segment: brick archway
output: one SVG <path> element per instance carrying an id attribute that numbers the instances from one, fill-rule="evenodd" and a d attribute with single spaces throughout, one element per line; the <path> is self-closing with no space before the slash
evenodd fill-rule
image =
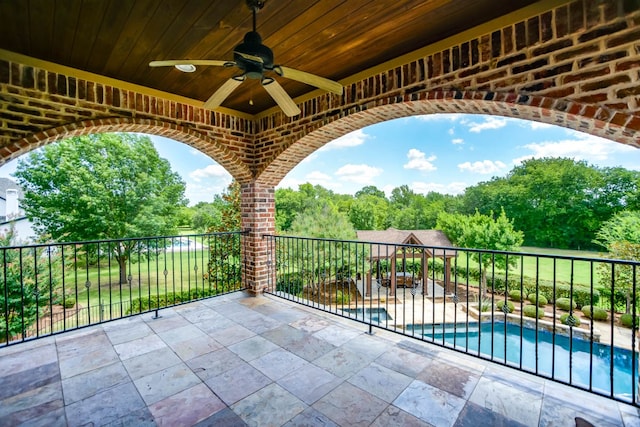
<path id="1" fill-rule="evenodd" d="M 188 128 L 171 123 L 155 120 L 128 118 L 108 118 L 83 121 L 46 130 L 32 135 L 11 146 L 5 147 L 4 150 L 11 152 L 3 157 L 5 161 L 13 159 L 52 142 L 65 138 L 93 133 L 122 132 L 130 132 L 150 134 L 170 138 L 195 148 L 220 164 L 239 182 L 245 182 L 251 179 L 252 174 L 246 164 L 229 150 L 229 142 L 222 136 L 218 139 L 214 139 L 208 136 Z"/>
<path id="2" fill-rule="evenodd" d="M 486 114 L 523 119 L 560 126 L 583 132 L 640 148 L 640 143 L 635 130 L 626 126 L 638 119 L 636 115 L 625 112 L 617 112 L 587 104 L 560 99 L 535 96 L 473 91 L 460 92 L 456 91 L 447 92 L 433 91 L 426 93 L 423 100 L 397 102 L 395 98 L 381 100 L 378 106 L 351 114 L 340 112 L 333 117 L 333 121 L 287 145 L 282 144 L 282 149 L 266 162 L 258 173 L 257 180 L 264 185 L 275 186 L 296 166 L 309 155 L 324 145 L 350 132 L 378 123 L 399 118 L 420 115 L 443 113 Z"/>

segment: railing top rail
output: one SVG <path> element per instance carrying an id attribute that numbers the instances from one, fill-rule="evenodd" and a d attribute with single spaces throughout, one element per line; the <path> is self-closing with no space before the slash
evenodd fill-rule
<path id="1" fill-rule="evenodd" d="M 451 247 L 431 245 L 421 245 L 398 242 L 398 243 L 355 240 L 347 240 L 328 238 L 318 238 L 299 236 L 292 236 L 268 234 L 263 234 L 262 238 L 291 239 L 330 242 L 355 244 L 364 245 L 381 245 L 421 249 L 426 248 L 441 251 L 448 253 L 455 253 L 458 251 L 476 253 L 501 255 L 516 256 L 524 256 L 555 259 L 579 261 L 592 262 L 605 262 L 618 264 L 640 266 L 640 261 L 627 260 L 599 257 L 593 257 L 577 256 L 557 254 L 545 254 L 530 252 L 525 252 L 505 251 L 485 249 L 457 247 Z"/>
<path id="2" fill-rule="evenodd" d="M 9 246 L 0 246 L 0 250 L 17 249 L 23 249 L 44 248 L 54 246 L 69 246 L 89 244 L 97 244 L 115 242 L 141 241 L 145 240 L 149 241 L 167 239 L 174 239 L 194 237 L 220 236 L 223 235 L 244 235 L 248 233 L 245 231 L 229 231 L 227 232 L 202 233 L 179 235 L 153 236 L 132 237 L 113 239 L 105 239 L 81 241 L 61 242 L 52 242 L 23 245 Z"/>

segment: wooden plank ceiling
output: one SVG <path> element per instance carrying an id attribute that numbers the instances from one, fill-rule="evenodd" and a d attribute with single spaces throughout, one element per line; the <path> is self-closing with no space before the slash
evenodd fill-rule
<path id="1" fill-rule="evenodd" d="M 252 28 L 252 14 L 244 0 L 57 0 L 0 0 L 0 48 L 55 63 L 203 101 L 228 79 L 239 73 L 234 68 L 200 67 L 193 73 L 183 73 L 172 67 L 150 69 L 147 64 L 153 60 L 176 59 L 211 59 L 232 60 L 234 48 Z M 344 78 L 493 19 L 535 2 L 528 0 L 267 0 L 257 15 L 257 30 L 274 53 L 276 63 L 336 80 Z M 255 79 L 243 83 L 225 102 L 223 106 L 254 115 L 275 104 Z M 288 79 L 278 78 L 285 90 L 295 98 L 315 88 Z"/>

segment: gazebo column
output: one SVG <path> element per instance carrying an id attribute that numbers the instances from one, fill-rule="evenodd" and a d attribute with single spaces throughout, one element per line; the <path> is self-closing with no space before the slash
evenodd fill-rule
<path id="1" fill-rule="evenodd" d="M 445 284 L 444 288 L 445 294 L 447 294 L 451 293 L 450 289 L 451 285 L 451 258 L 447 257 L 445 257 Z"/>
<path id="2" fill-rule="evenodd" d="M 395 249 L 393 255 L 391 258 L 389 276 L 390 274 L 390 284 L 389 282 L 390 290 L 390 296 L 394 296 L 396 292 L 396 283 L 397 279 L 396 270 L 396 254 Z"/>
<path id="3" fill-rule="evenodd" d="M 423 295 L 427 295 L 429 294 L 428 289 L 428 259 L 426 251 L 423 249 L 421 254 L 421 258 L 422 286 L 422 293 Z"/>
<path id="4" fill-rule="evenodd" d="M 242 230 L 248 233 L 243 238 L 242 253 L 244 264 L 242 271 L 242 282 L 251 293 L 258 294 L 264 292 L 270 284 L 275 285 L 275 276 L 270 278 L 268 244 L 268 240 L 263 238 L 263 234 L 275 234 L 275 210 L 274 187 L 253 182 L 241 184 L 241 208 Z M 275 264 L 275 258 L 270 261 Z"/>

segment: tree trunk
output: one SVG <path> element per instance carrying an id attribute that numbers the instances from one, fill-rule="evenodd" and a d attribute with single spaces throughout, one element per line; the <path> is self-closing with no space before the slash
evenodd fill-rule
<path id="1" fill-rule="evenodd" d="M 631 294 L 628 290 L 626 293 L 626 308 L 625 312 L 626 314 L 630 314 L 631 312 Z"/>
<path id="2" fill-rule="evenodd" d="M 123 256 L 117 256 L 116 258 L 118 262 L 119 268 L 119 274 L 120 284 L 126 284 L 128 283 L 127 276 L 127 270 L 126 265 L 127 257 Z"/>

